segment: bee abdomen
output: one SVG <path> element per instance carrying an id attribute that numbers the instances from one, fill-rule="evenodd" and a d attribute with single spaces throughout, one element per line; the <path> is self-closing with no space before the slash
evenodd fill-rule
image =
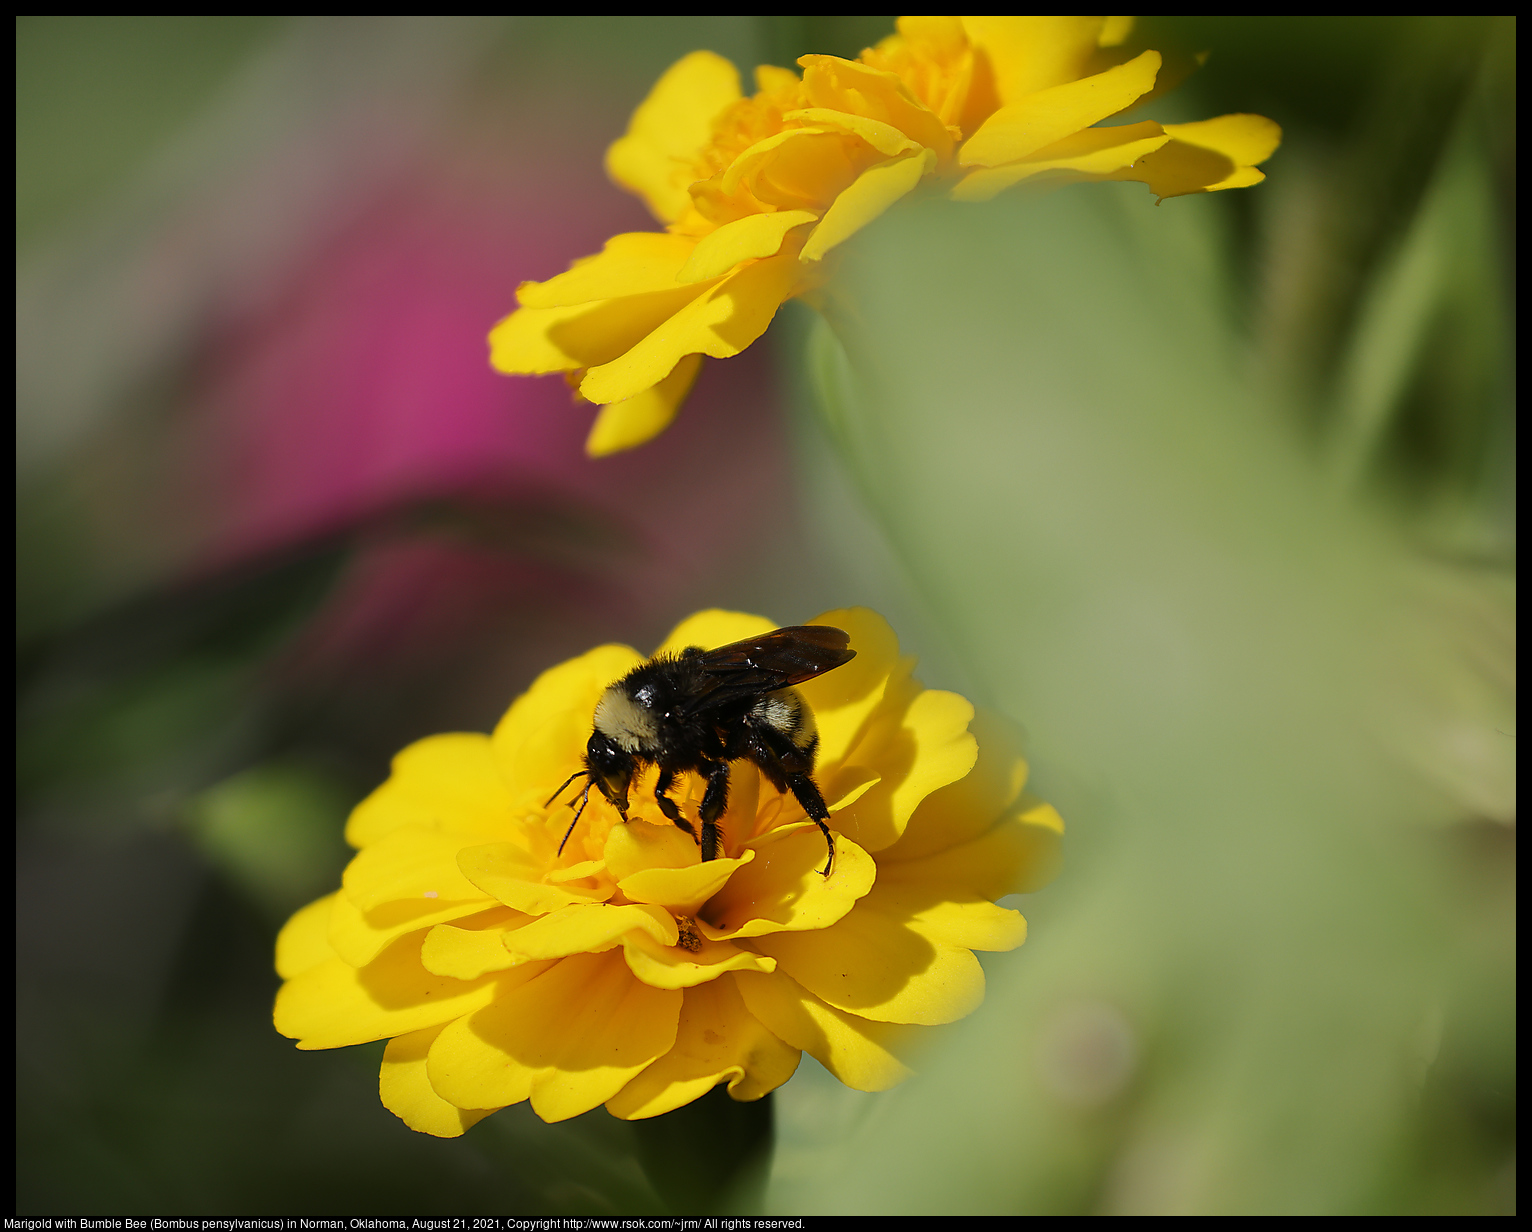
<path id="1" fill-rule="evenodd" d="M 807 751 L 813 749 L 817 743 L 817 727 L 811 710 L 796 690 L 788 688 L 765 694 L 756 701 L 749 712 L 750 720 L 757 726 L 766 728 L 788 739 L 797 749 Z"/>

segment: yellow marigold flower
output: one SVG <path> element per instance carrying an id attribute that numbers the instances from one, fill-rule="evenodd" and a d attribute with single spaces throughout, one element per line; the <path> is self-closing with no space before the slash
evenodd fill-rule
<path id="1" fill-rule="evenodd" d="M 907 194 L 925 186 L 939 187 L 960 201 L 984 200 L 1021 181 L 1138 180 L 1162 198 L 1253 185 L 1265 177 L 1256 168 L 1280 143 L 1279 126 L 1259 115 L 1229 115 L 1190 124 L 1102 124 L 1140 101 L 1155 85 L 1162 57 L 1151 49 L 1125 61 L 1111 52 L 1131 31 L 1128 17 L 900 17 L 896 33 L 851 61 L 828 55 L 801 56 L 802 76 L 772 65 L 756 68 L 756 94 L 744 98 L 735 66 L 709 51 L 693 52 L 666 71 L 607 154 L 608 171 L 617 183 L 643 197 L 666 231 L 622 233 L 554 279 L 519 286 L 519 309 L 490 332 L 491 361 L 503 373 L 566 373 L 584 399 L 602 405 L 586 446 L 597 457 L 641 444 L 667 427 L 697 376 L 702 356 L 732 357 L 761 335 L 784 300 L 811 293 L 825 280 L 825 256 Z"/>
<path id="2" fill-rule="evenodd" d="M 351 814 L 346 837 L 359 851 L 344 873 L 341 890 L 298 911 L 278 937 L 276 1029 L 312 1050 L 390 1038 L 379 1079 L 382 1102 L 416 1131 L 453 1137 L 496 1109 L 528 1099 L 540 1117 L 555 1122 L 604 1104 L 618 1118 L 648 1118 L 690 1102 L 722 1082 L 737 1101 L 758 1099 L 789 1079 L 806 1049 L 849 1086 L 876 1091 L 902 1080 L 910 1028 L 956 1020 L 980 1004 L 985 978 L 972 950 L 1010 950 L 1024 940 L 1025 920 L 993 901 L 1012 891 L 1036 888 L 1050 875 L 1062 824 L 1051 806 L 1021 793 L 1027 767 L 1009 730 L 953 693 L 922 688 L 884 620 L 862 608 L 817 618 L 849 633 L 856 659 L 798 687 L 816 715 L 821 740 L 817 773 L 836 831 L 834 869 L 824 877 L 825 841 L 794 798 L 780 794 L 749 761 L 734 763 L 721 858 L 702 863 L 696 841 L 665 819 L 653 801 L 654 768 L 631 795 L 628 823 L 595 791 L 561 855 L 571 808 L 545 802 L 582 762 L 597 698 L 642 658 L 627 646 L 605 645 L 543 673 L 492 733 L 427 737 L 397 755 L 390 778 Z M 713 610 L 686 619 L 659 648 L 716 647 L 773 629 L 760 617 Z M 671 796 L 691 815 L 700 801 L 701 781 L 688 774 Z"/>

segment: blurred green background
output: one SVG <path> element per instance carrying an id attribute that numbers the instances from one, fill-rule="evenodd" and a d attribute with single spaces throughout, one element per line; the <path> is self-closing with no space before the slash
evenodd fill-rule
<path id="1" fill-rule="evenodd" d="M 540 669 L 606 639 L 650 647 L 684 614 L 716 604 L 792 621 L 857 602 L 889 615 L 927 682 L 1006 710 L 1031 732 L 1035 787 L 1069 825 L 1063 875 L 1022 903 L 1032 934 L 1020 952 L 985 956 L 990 1000 L 934 1038 L 918 1078 L 879 1096 L 845 1090 L 811 1060 L 776 1096 L 772 1173 L 731 1200 L 785 1213 L 1511 1213 L 1514 1209 L 1514 21 L 1471 18 L 1143 19 L 1135 39 L 1208 63 L 1147 113 L 1166 122 L 1254 110 L 1286 134 L 1258 188 L 1155 204 L 1139 185 L 1097 185 L 895 210 L 848 245 L 830 321 L 790 304 L 762 346 L 709 370 L 671 432 L 639 452 L 593 464 L 579 453 L 588 415 L 553 381 L 512 381 L 483 371 L 483 336 L 523 278 L 544 278 L 646 216 L 601 176 L 600 155 L 664 66 L 701 46 L 748 66 L 814 51 L 850 55 L 890 30 L 892 18 L 18 18 L 18 1212 L 643 1214 L 700 1208 L 708 1185 L 645 1179 L 643 1136 L 600 1110 L 556 1127 L 509 1108 L 452 1142 L 410 1133 L 376 1102 L 378 1047 L 300 1054 L 270 1029 L 271 941 L 286 914 L 336 883 L 344 817 L 408 741 L 441 730 L 486 730 Z M 678 1127 L 703 1176 L 729 1169 Z"/>

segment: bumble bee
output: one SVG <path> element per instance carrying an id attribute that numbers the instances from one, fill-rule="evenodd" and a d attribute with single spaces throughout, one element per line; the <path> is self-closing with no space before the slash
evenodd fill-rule
<path id="1" fill-rule="evenodd" d="M 660 767 L 654 795 L 662 814 L 695 839 L 700 836 L 668 794 L 677 774 L 693 770 L 707 780 L 700 808 L 702 859 L 717 859 L 722 843 L 717 822 L 727 806 L 730 763 L 744 759 L 754 764 L 781 793 L 790 791 L 823 832 L 830 853 L 822 873 L 827 877 L 835 854 L 828 809 L 812 777 L 819 737 L 811 710 L 794 686 L 843 665 L 855 656 L 845 631 L 825 626 L 792 626 L 710 650 L 689 646 L 675 655 L 660 655 L 637 667 L 606 689 L 596 707 L 583 769 L 570 777 L 548 801 L 549 805 L 575 778 L 587 777 L 580 804 L 559 848 L 561 853 L 587 803 L 591 786 L 596 785 L 626 821 L 629 789 L 637 772 L 652 762 Z"/>

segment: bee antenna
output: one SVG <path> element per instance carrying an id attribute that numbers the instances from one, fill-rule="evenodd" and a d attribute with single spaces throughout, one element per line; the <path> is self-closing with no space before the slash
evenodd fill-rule
<path id="1" fill-rule="evenodd" d="M 581 796 L 580 806 L 576 812 L 569 828 L 559 846 L 557 854 L 561 856 L 564 849 L 588 802 L 591 783 L 588 778 L 586 786 Z M 564 790 L 561 786 L 560 791 Z"/>
<path id="2" fill-rule="evenodd" d="M 586 769 L 581 769 L 572 774 L 549 798 L 545 803 L 545 807 L 553 803 L 554 799 L 558 797 L 569 784 L 582 775 L 589 776 L 589 771 Z"/>

